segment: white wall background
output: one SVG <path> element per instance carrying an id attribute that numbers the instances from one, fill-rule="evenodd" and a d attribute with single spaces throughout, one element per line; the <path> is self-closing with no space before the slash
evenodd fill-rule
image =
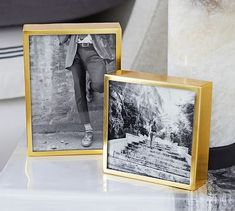
<path id="1" fill-rule="evenodd" d="M 211 133 L 210 146 L 215 147 L 228 145 L 234 143 L 235 139 L 235 135 L 234 131 L 235 127 L 235 82 L 234 84 L 235 73 L 235 1 L 229 0 L 225 0 L 217 1 L 219 6 L 214 8 L 213 4 L 201 4 L 199 0 L 193 2 L 193 0 L 169 0 L 169 19 L 168 26 L 169 30 L 168 49 L 168 74 L 173 75 L 204 80 L 208 80 L 213 82 L 213 97 L 212 114 Z"/>

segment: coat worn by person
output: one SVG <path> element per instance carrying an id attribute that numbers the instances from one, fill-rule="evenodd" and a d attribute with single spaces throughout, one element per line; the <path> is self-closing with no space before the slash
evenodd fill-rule
<path id="1" fill-rule="evenodd" d="M 114 60 L 115 58 L 115 52 L 114 48 L 112 48 L 113 43 L 110 43 L 110 36 L 104 35 L 92 35 L 91 33 L 92 41 L 93 45 L 96 51 L 101 58 L 105 60 Z M 77 36 L 79 35 L 68 35 L 62 36 L 64 35 L 60 36 L 59 35 L 60 44 L 63 44 L 69 41 L 67 55 L 66 54 L 65 68 L 69 68 L 72 65 L 77 52 Z"/>

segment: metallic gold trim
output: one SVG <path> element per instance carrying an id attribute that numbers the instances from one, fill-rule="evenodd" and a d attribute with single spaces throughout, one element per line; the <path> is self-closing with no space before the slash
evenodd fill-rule
<path id="1" fill-rule="evenodd" d="M 212 89 L 212 83 L 207 81 L 202 81 L 190 79 L 173 77 L 148 73 L 142 73 L 133 71 L 119 70 L 114 73 L 105 75 L 104 104 L 104 118 L 103 133 L 104 137 L 103 150 L 103 169 L 104 173 L 105 173 L 146 181 L 171 186 L 189 190 L 194 190 L 198 188 L 202 185 L 206 183 L 207 179 L 208 164 L 209 146 L 210 124 L 211 113 Z M 190 183 L 189 185 L 155 178 L 128 173 L 115 170 L 108 169 L 107 165 L 108 141 L 108 118 L 109 96 L 109 80 L 131 83 L 172 88 L 179 89 L 194 91 L 196 95 L 194 117 L 193 137 L 192 146 L 192 157 L 190 177 Z"/>
<path id="2" fill-rule="evenodd" d="M 39 35 L 51 35 L 74 34 L 116 34 L 116 68 L 117 70 L 121 68 L 121 51 L 122 35 L 122 31 L 119 23 L 90 23 L 88 24 L 28 24 L 24 25 L 23 32 L 24 61 L 25 83 L 26 107 L 26 117 L 27 139 L 27 152 L 28 156 L 49 156 L 72 155 L 99 154 L 102 154 L 102 149 L 96 150 L 72 150 L 50 151 L 43 151 L 37 152 L 33 151 L 32 129 L 31 108 L 30 69 L 30 65 L 29 38 L 30 36 Z"/>

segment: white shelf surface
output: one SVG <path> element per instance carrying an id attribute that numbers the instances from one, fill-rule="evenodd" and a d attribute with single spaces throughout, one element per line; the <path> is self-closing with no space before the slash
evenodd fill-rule
<path id="1" fill-rule="evenodd" d="M 58 211 L 63 210 L 108 210 L 172 210 L 208 210 L 208 205 L 207 184 L 196 191 L 192 192 L 155 184 L 102 174 L 102 156 L 93 155 L 89 156 L 85 155 L 80 156 L 36 157 L 26 157 L 26 144 L 20 144 L 15 151 L 0 175 L 0 207 L 1 211 L 10 210 L 25 211 L 32 210 L 49 211 L 54 210 Z"/>

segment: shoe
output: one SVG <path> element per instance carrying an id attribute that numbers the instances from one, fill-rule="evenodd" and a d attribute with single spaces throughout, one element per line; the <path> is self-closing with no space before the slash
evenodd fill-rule
<path id="1" fill-rule="evenodd" d="M 87 84 L 86 88 L 87 86 L 86 91 L 86 98 L 88 103 L 91 103 L 93 99 L 93 91 L 91 87 L 91 80 L 88 80 Z"/>
<path id="2" fill-rule="evenodd" d="M 93 131 L 86 131 L 81 143 L 83 147 L 90 147 L 92 145 L 93 141 Z"/>

